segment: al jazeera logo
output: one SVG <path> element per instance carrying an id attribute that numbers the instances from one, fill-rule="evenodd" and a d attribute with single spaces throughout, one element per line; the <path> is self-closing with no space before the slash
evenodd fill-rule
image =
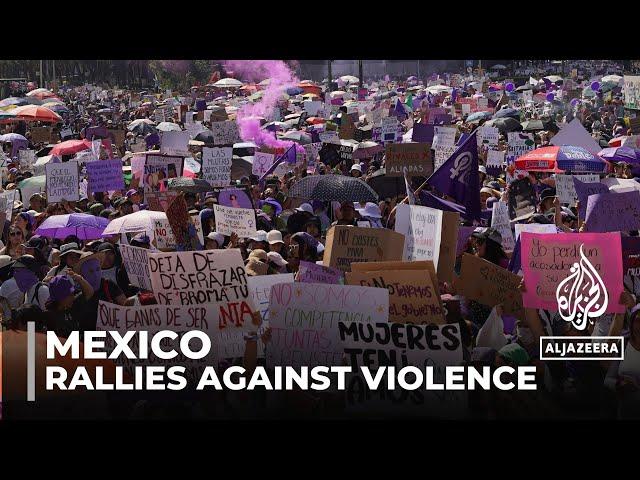
<path id="1" fill-rule="evenodd" d="M 580 247 L 580 260 L 572 265 L 569 274 L 558 286 L 556 290 L 556 297 L 559 314 L 563 320 L 571 323 L 575 330 L 588 332 L 587 328 L 598 318 L 606 312 L 609 300 L 608 293 L 603 281 L 596 269 L 584 253 L 584 243 Z M 540 360 L 624 360 L 623 337 L 619 336 L 609 336 L 572 335 L 568 336 L 540 336 Z"/>

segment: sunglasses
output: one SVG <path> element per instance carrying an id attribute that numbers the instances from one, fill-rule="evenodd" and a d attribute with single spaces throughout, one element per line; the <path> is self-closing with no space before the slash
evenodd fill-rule
<path id="1" fill-rule="evenodd" d="M 22 232 L 18 231 L 13 231 L 15 232 L 10 232 L 9 235 L 12 236 L 21 236 L 23 235 Z"/>

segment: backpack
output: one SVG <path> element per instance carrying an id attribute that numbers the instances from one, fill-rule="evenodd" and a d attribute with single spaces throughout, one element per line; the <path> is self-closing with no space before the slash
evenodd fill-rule
<path id="1" fill-rule="evenodd" d="M 39 291 L 41 287 L 45 285 L 43 282 L 38 282 L 33 296 L 32 297 L 30 303 L 31 304 L 35 307 L 36 307 L 42 311 L 42 308 L 40 307 L 39 300 Z"/>

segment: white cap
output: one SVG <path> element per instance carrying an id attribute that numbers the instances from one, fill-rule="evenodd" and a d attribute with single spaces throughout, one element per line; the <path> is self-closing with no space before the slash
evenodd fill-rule
<path id="1" fill-rule="evenodd" d="M 362 172 L 362 168 L 360 164 L 361 163 L 354 163 L 350 169 L 351 171 L 356 170 L 360 172 Z"/>
<path id="2" fill-rule="evenodd" d="M 219 248 L 223 246 L 224 240 L 224 235 L 214 231 L 213 231 L 208 234 L 206 238 L 213 240 L 217 243 Z"/>
<path id="3" fill-rule="evenodd" d="M 267 255 L 268 260 L 271 261 L 280 267 L 286 266 L 288 263 L 279 253 L 275 252 L 268 252 Z"/>
<path id="4" fill-rule="evenodd" d="M 258 230 L 254 236 L 250 237 L 251 240 L 258 242 L 267 242 L 267 232 L 263 230 Z"/>
<path id="5" fill-rule="evenodd" d="M 313 207 L 308 203 L 304 203 L 294 210 L 299 211 L 304 211 L 313 214 Z"/>
<path id="6" fill-rule="evenodd" d="M 267 240 L 270 245 L 272 245 L 278 243 L 284 243 L 281 232 L 277 230 L 272 230 L 267 233 Z"/>

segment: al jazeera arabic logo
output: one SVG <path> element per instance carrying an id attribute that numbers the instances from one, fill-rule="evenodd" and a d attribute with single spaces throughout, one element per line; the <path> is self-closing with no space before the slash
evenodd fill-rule
<path id="1" fill-rule="evenodd" d="M 584 253 L 584 244 L 580 245 L 580 260 L 574 263 L 570 269 L 570 273 L 558 286 L 556 290 L 556 297 L 559 314 L 563 320 L 571 323 L 575 329 L 587 333 L 587 327 L 606 312 L 609 301 L 608 293 L 603 281 L 593 264 L 589 260 Z M 623 337 L 613 336 L 570 336 L 540 336 L 540 359 L 545 360 L 620 360 L 624 359 Z"/>

